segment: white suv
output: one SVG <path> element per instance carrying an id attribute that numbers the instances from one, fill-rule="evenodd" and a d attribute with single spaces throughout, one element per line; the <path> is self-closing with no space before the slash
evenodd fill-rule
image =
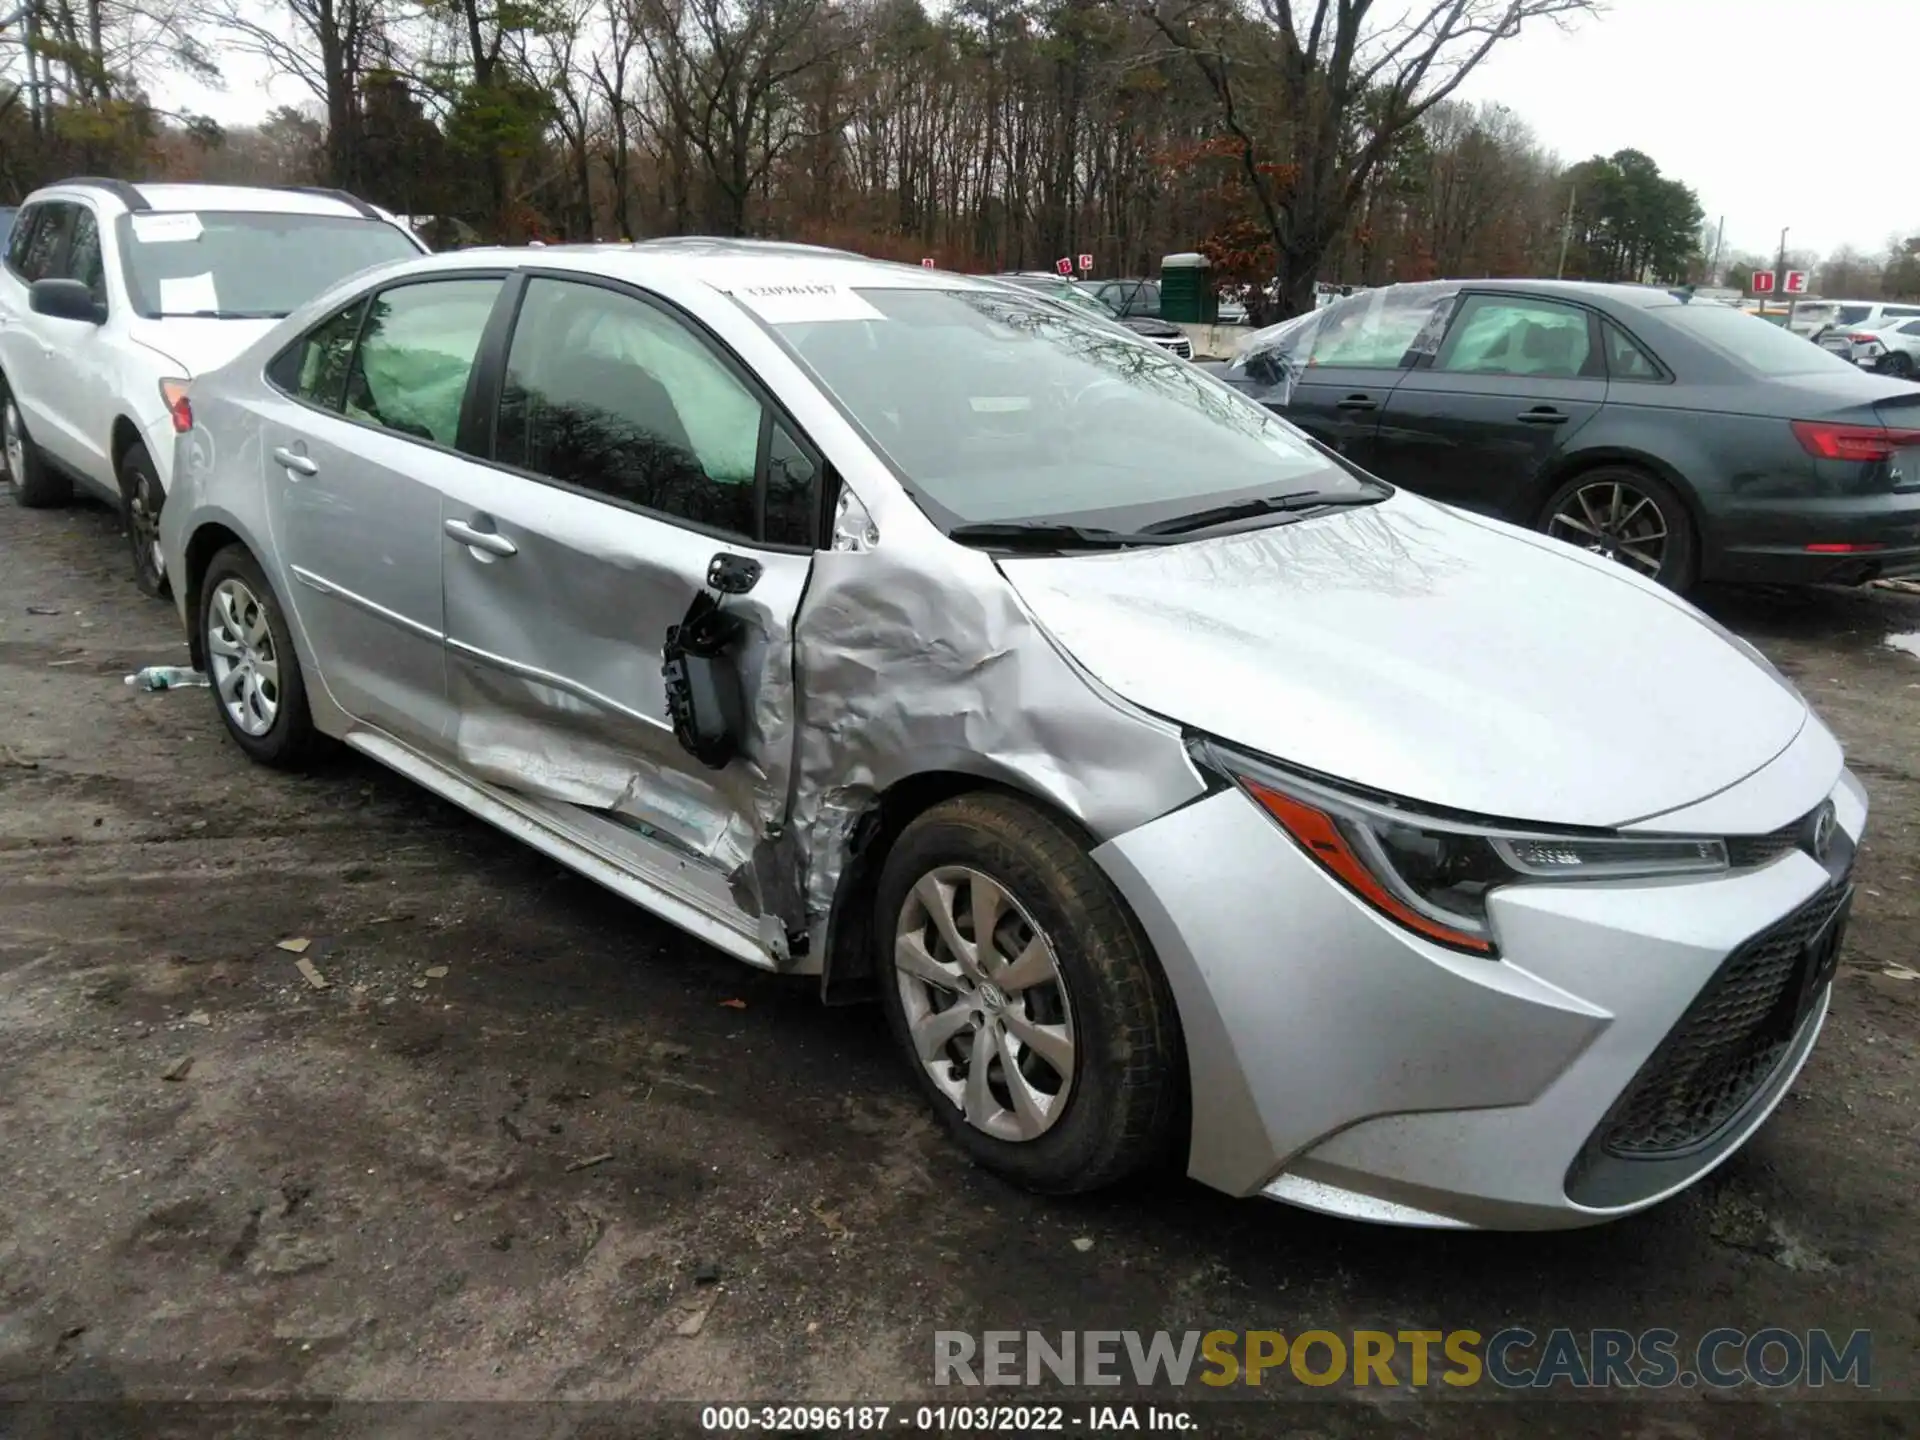
<path id="1" fill-rule="evenodd" d="M 291 311 L 350 274 L 390 261 L 415 257 L 428 248 L 393 216 L 342 192 L 312 189 L 160 184 L 79 178 L 35 191 L 20 208 L 6 246 L 0 282 L 0 469 L 23 506 L 52 506 L 67 501 L 76 483 L 124 511 L 138 582 L 151 595 L 165 586 L 157 519 L 170 480 L 175 434 L 192 428 L 186 382 L 232 358 Z"/>

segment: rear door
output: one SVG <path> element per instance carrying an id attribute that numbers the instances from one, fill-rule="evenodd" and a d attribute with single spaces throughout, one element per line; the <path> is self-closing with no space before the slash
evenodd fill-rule
<path id="1" fill-rule="evenodd" d="M 493 468 L 473 467 L 445 489 L 442 514 L 449 677 L 458 763 L 483 780 L 640 827 L 729 870 L 785 815 L 791 748 L 792 623 L 811 568 L 822 463 L 754 381 L 686 316 L 636 289 L 575 276 L 530 275 L 509 334 L 488 346 L 502 355 Z M 716 772 L 683 751 L 669 723 L 663 669 L 665 632 L 683 618 L 717 556 L 738 556 L 760 566 L 758 582 L 725 605 L 748 625 L 742 662 L 748 726 L 739 760 Z"/>
<path id="2" fill-rule="evenodd" d="M 1451 290 L 1435 285 L 1407 285 L 1373 291 L 1343 299 L 1323 310 L 1313 329 L 1311 347 L 1294 376 L 1284 411 L 1286 417 L 1319 441 L 1366 469 L 1375 468 L 1374 442 L 1382 410 L 1409 366 L 1419 357 L 1426 337 L 1436 334 L 1451 302 Z"/>
<path id="3" fill-rule="evenodd" d="M 1606 399 L 1608 382 L 1597 316 L 1583 307 L 1537 296 L 1467 293 L 1460 299 L 1437 353 L 1403 378 L 1385 405 L 1374 441 L 1377 471 L 1382 477 L 1438 500 L 1517 520 L 1528 519 L 1544 472 L 1576 433 L 1598 414 Z"/>
<path id="4" fill-rule="evenodd" d="M 288 596 L 331 694 L 350 714 L 430 750 L 442 752 L 449 732 L 441 580 L 441 492 L 478 465 L 461 447 L 472 431 L 471 373 L 504 277 L 466 272 L 454 276 L 410 278 L 379 291 L 330 318 L 273 363 L 270 376 L 278 390 L 265 415 L 263 467 L 276 546 L 294 581 Z"/>

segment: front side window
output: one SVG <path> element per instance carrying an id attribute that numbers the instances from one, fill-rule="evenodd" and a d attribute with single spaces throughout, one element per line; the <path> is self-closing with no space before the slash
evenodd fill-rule
<path id="1" fill-rule="evenodd" d="M 48 202 L 32 208 L 24 226 L 17 273 L 30 284 L 41 279 L 53 277 L 55 263 L 77 207 L 67 202 Z"/>
<path id="2" fill-rule="evenodd" d="M 394 224 L 355 217 L 275 213 L 152 211 L 123 216 L 118 222 L 125 281 L 135 311 L 145 317 L 281 318 L 345 278 L 377 265 L 420 256 L 420 251 Z"/>
<path id="3" fill-rule="evenodd" d="M 682 323 L 639 299 L 593 285 L 539 278 L 529 281 L 513 336 L 499 411 L 495 455 L 502 463 L 701 526 L 748 537 L 757 534 L 755 493 L 763 406 L 725 364 Z"/>
<path id="4" fill-rule="evenodd" d="M 1438 354 L 1434 368 L 1447 373 L 1568 379 L 1594 373 L 1587 312 L 1575 307 L 1545 300 L 1502 296 L 1470 295 L 1462 302 L 1459 315 Z"/>
<path id="5" fill-rule="evenodd" d="M 1407 359 L 1435 307 L 1447 296 L 1442 286 L 1410 285 L 1366 292 L 1340 300 L 1328 308 L 1316 330 L 1308 365 L 1376 369 L 1398 369 Z"/>
<path id="6" fill-rule="evenodd" d="M 1122 529 L 1188 516 L 1220 503 L 1303 492 L 1361 499 L 1383 493 L 1339 466 L 1284 421 L 1188 364 L 1104 326 L 1004 290 L 807 286 L 803 305 L 791 309 L 788 287 L 744 288 L 734 298 L 776 333 L 885 455 L 919 502 L 941 525 L 1058 521 Z"/>
<path id="7" fill-rule="evenodd" d="M 1902 318 L 1920 316 L 1920 308 L 1905 306 L 1888 306 L 1883 309 L 1883 315 L 1888 318 Z"/>
<path id="8" fill-rule="evenodd" d="M 502 281 L 491 277 L 422 281 L 384 290 L 372 298 L 347 375 L 344 412 L 349 417 L 452 448 L 457 442 L 461 410 L 478 349 Z M 325 379 L 325 356 L 315 360 L 316 384 Z"/>
<path id="9" fill-rule="evenodd" d="M 76 280 L 86 285 L 97 303 L 105 305 L 107 301 L 100 233 L 96 217 L 90 207 L 76 207 L 71 238 L 62 272 L 65 278 Z"/>

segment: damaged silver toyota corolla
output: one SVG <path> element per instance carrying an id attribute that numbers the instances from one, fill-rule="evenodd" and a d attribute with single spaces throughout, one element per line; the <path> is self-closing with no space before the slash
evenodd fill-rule
<path id="1" fill-rule="evenodd" d="M 1598 556 L 1392 490 L 1177 358 L 999 285 L 800 247 L 683 241 L 435 255 L 356 278 L 314 303 L 229 367 L 194 383 L 162 529 L 180 611 L 228 732 L 256 761 L 296 765 L 329 736 L 380 760 L 742 961 L 819 979 L 827 1000 L 876 994 L 926 1099 L 978 1161 L 1043 1191 L 1095 1187 L 1177 1152 L 1206 1184 L 1350 1216 L 1432 1226 L 1556 1227 L 1620 1216 L 1675 1193 L 1728 1157 L 1778 1105 L 1822 1027 L 1867 804 L 1830 733 L 1758 654 L 1674 597 Z"/>

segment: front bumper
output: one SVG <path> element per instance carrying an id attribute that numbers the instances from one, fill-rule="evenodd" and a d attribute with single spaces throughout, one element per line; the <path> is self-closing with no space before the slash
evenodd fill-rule
<path id="1" fill-rule="evenodd" d="M 1126 896 L 1154 944 L 1176 998 L 1190 1056 L 1193 1122 L 1189 1174 L 1231 1194 L 1265 1196 L 1355 1218 L 1433 1226 L 1539 1229 L 1587 1225 L 1642 1209 L 1693 1183 L 1737 1149 L 1778 1103 L 1817 1037 L 1827 1001 L 1821 996 L 1770 1070 L 1705 1145 L 1678 1159 L 1618 1160 L 1588 1143 L 1728 958 L 1834 885 L 1828 869 L 1796 849 L 1762 867 L 1704 880 L 1515 887 L 1496 893 L 1490 908 L 1502 958 L 1490 961 L 1430 945 L 1355 900 L 1238 791 L 1223 791 L 1101 845 L 1094 855 Z M 1850 776 L 1827 774 L 1842 830 L 1856 842 L 1867 813 L 1864 792 Z M 1804 814 L 1819 792 L 1791 797 Z"/>

